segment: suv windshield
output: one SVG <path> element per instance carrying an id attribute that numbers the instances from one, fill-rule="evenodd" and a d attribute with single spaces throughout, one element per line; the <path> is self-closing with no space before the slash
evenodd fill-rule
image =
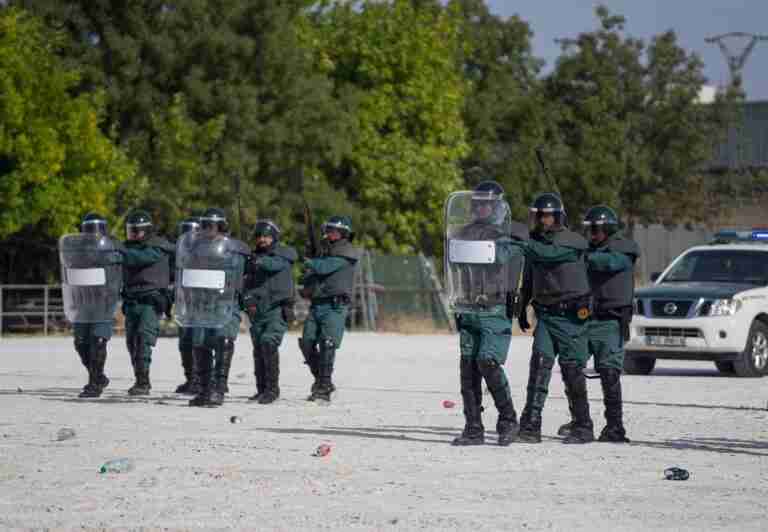
<path id="1" fill-rule="evenodd" d="M 763 251 L 729 250 L 715 250 L 709 251 L 702 250 L 691 252 L 682 257 L 661 280 L 661 282 L 706 282 L 743 283 L 759 285 L 764 285 L 768 283 L 768 253 Z"/>

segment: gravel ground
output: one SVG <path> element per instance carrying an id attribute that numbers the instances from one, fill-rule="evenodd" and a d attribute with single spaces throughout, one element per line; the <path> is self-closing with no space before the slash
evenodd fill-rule
<path id="1" fill-rule="evenodd" d="M 133 381 L 123 337 L 110 341 L 107 373 L 113 381 L 100 399 L 77 399 L 86 377 L 69 338 L 0 339 L 0 528 L 9 529 L 468 530 L 767 530 L 768 473 L 767 380 L 722 378 L 709 362 L 661 362 L 652 376 L 624 376 L 626 424 L 632 444 L 563 445 L 555 433 L 568 416 L 560 375 L 554 375 L 544 419 L 544 443 L 495 446 L 495 411 L 486 395 L 487 446 L 457 449 L 448 444 L 463 426 L 458 378 L 457 337 L 448 335 L 410 336 L 348 333 L 337 359 L 337 396 L 326 408 L 304 401 L 311 381 L 293 335 L 287 336 L 282 349 L 281 399 L 270 407 L 247 403 L 254 389 L 250 338 L 240 336 L 230 378 L 231 393 L 221 409 L 188 408 L 187 398 L 171 393 L 182 377 L 176 339 L 160 339 L 152 368 L 153 395 L 135 400 L 124 393 Z M 527 336 L 514 338 L 507 367 L 518 412 L 522 408 L 531 340 Z M 592 411 L 598 433 L 603 426 L 600 381 L 589 381 Z M 100 475 L 99 466 L 108 459 L 133 458 L 134 471 Z M 666 481 L 662 471 L 671 465 L 687 468 L 691 475 L 689 481 Z M 316 458 L 312 453 L 322 443 L 331 445 L 330 455 Z M 57 442 L 60 428 L 73 428 L 75 437 Z M 456 401 L 455 409 L 442 407 L 445 399 Z M 232 415 L 241 417 L 242 423 L 229 423 Z"/>

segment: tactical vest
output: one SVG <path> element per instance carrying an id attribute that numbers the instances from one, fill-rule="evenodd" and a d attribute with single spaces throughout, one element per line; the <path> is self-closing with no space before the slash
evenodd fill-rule
<path id="1" fill-rule="evenodd" d="M 289 264 L 286 268 L 278 272 L 269 272 L 259 268 L 249 269 L 246 276 L 244 288 L 250 298 L 265 302 L 269 307 L 284 301 L 293 299 L 295 291 L 291 265 L 297 260 L 297 254 L 294 248 L 278 244 L 265 253 L 254 253 L 255 258 L 266 255 L 280 257 L 287 260 Z"/>
<path id="2" fill-rule="evenodd" d="M 533 298 L 537 303 L 547 306 L 589 295 L 590 288 L 584 254 L 587 247 L 586 241 L 580 236 L 566 229 L 555 233 L 553 244 L 574 249 L 579 253 L 578 261 L 553 264 L 537 262 L 533 264 L 531 269 L 533 289 Z"/>
<path id="3" fill-rule="evenodd" d="M 595 311 L 608 310 L 631 306 L 633 302 L 634 292 L 634 264 L 639 254 L 639 248 L 635 242 L 617 235 L 613 235 L 604 244 L 608 251 L 626 254 L 631 258 L 633 267 L 617 272 L 588 271 L 589 279 L 595 301 Z"/>
<path id="4" fill-rule="evenodd" d="M 163 290 L 167 289 L 170 283 L 170 258 L 169 251 L 173 249 L 170 243 L 159 237 L 154 237 L 143 244 L 142 248 L 158 248 L 164 251 L 160 259 L 156 262 L 148 266 L 130 267 L 124 267 L 124 282 L 125 288 L 127 293 L 138 292 L 143 292 L 151 290 Z"/>
<path id="5" fill-rule="evenodd" d="M 524 262 L 522 257 L 506 263 L 478 264 L 467 265 L 464 269 L 459 264 L 456 270 L 462 279 L 461 284 L 466 287 L 464 295 L 471 301 L 476 301 L 478 296 L 482 296 L 484 306 L 506 305 L 508 294 L 516 292 Z M 510 228 L 485 223 L 475 222 L 464 227 L 457 234 L 456 239 L 474 241 L 494 241 L 509 235 L 506 231 Z M 515 237 L 522 240 L 519 235 L 512 231 Z"/>
<path id="6" fill-rule="evenodd" d="M 352 296 L 354 281 L 354 273 L 356 264 L 360 256 L 360 250 L 352 245 L 347 239 L 341 239 L 330 245 L 325 256 L 328 257 L 342 257 L 347 259 L 347 265 L 326 276 L 319 276 L 312 291 L 312 299 L 346 295 L 348 297 Z"/>

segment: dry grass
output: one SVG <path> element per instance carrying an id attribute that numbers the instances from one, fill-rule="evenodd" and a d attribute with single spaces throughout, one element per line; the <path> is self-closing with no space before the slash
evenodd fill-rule
<path id="1" fill-rule="evenodd" d="M 378 318 L 376 323 L 377 327 L 377 332 L 393 333 L 417 335 L 436 334 L 448 334 L 451 332 L 446 328 L 438 327 L 431 318 L 427 318 L 418 316 L 402 315 L 389 315 Z"/>

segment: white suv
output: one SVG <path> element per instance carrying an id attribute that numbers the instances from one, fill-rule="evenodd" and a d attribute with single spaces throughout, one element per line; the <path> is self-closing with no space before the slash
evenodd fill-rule
<path id="1" fill-rule="evenodd" d="M 653 285 L 636 290 L 635 310 L 631 327 L 631 339 L 626 343 L 625 372 L 631 374 L 649 374 L 653 369 L 657 359 L 698 360 L 711 360 L 722 373 L 745 377 L 761 377 L 768 372 L 768 230 L 724 231 L 717 234 L 712 244 L 690 248 L 677 257 L 662 273 L 652 275 Z"/>

